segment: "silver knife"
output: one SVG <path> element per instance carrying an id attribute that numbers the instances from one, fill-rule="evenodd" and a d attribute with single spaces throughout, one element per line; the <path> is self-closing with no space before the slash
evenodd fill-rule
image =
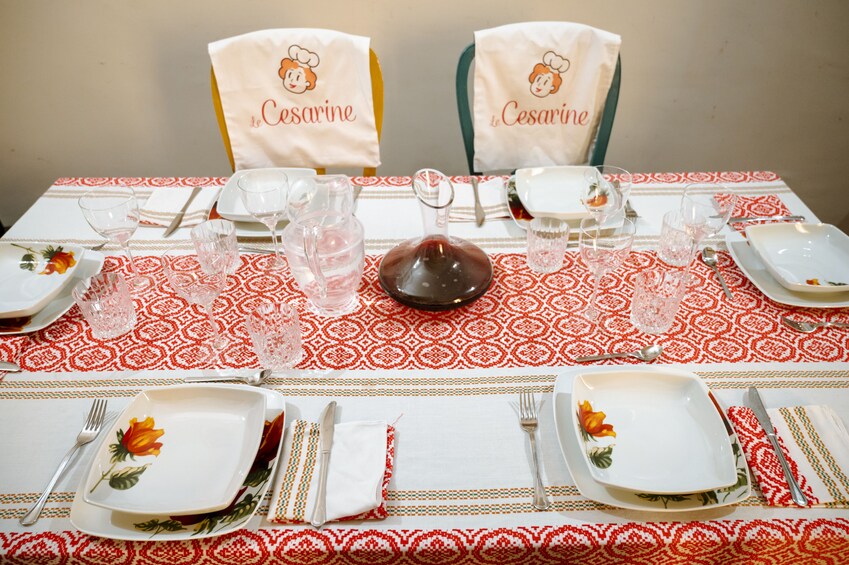
<path id="1" fill-rule="evenodd" d="M 336 401 L 331 401 L 325 408 L 320 418 L 319 425 L 320 435 L 319 439 L 320 457 L 320 470 L 318 486 L 311 523 L 314 527 L 319 528 L 326 522 L 326 486 L 328 469 L 330 454 L 333 442 L 335 419 Z"/>
<path id="2" fill-rule="evenodd" d="M 20 372 L 21 368 L 17 364 L 10 362 L 4 361 L 0 361 L 0 372 Z"/>
<path id="3" fill-rule="evenodd" d="M 168 237 L 179 228 L 185 213 L 190 205 L 202 188 L 199 186 L 195 186 L 191 194 L 181 209 L 164 232 L 163 237 Z"/>
<path id="4" fill-rule="evenodd" d="M 776 434 L 769 417 L 758 392 L 755 387 L 750 387 L 748 390 L 749 399 L 751 406 L 760 424 L 765 431 L 768 438 L 777 456 L 789 486 L 792 500 L 799 506 L 808 507 L 808 500 L 802 492 L 797 482 L 790 469 L 787 461 L 778 443 Z"/>
<path id="5" fill-rule="evenodd" d="M 473 189 L 474 197 L 474 201 L 475 217 L 477 226 L 482 226 L 485 221 L 485 212 L 481 204 L 479 195 L 478 182 L 478 178 L 475 176 L 471 176 L 471 184 Z"/>
<path id="6" fill-rule="evenodd" d="M 742 216 L 729 218 L 728 224 L 749 222 L 774 221 L 805 221 L 806 217 L 799 215 L 777 215 L 775 216 L 760 216 L 748 217 Z"/>

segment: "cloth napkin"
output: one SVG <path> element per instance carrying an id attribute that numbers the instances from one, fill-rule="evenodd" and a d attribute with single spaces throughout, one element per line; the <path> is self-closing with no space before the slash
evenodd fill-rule
<path id="1" fill-rule="evenodd" d="M 25 335 L 18 335 L 16 336 L 8 336 L 0 338 L 0 360 L 13 363 L 20 365 L 20 358 L 24 349 L 29 342 L 29 336 Z M 0 336 L 6 331 L 20 331 L 25 325 L 30 318 L 18 318 L 0 319 Z M 0 369 L 0 381 L 4 377 L 5 373 Z"/>
<path id="2" fill-rule="evenodd" d="M 617 62 L 621 40 L 620 36 L 588 26 L 566 22 L 531 22 L 507 25 L 475 32 L 474 109 L 474 168 L 479 171 L 553 165 L 571 165 L 587 163 Z"/>
<path id="3" fill-rule="evenodd" d="M 140 210 L 140 223 L 148 225 L 169 226 L 177 214 L 183 208 L 193 189 L 185 188 L 159 188 L 154 190 Z M 206 221 L 217 199 L 221 187 L 203 187 L 188 207 L 181 223 L 182 227 L 196 225 Z"/>
<path id="4" fill-rule="evenodd" d="M 752 217 L 767 216 L 790 215 L 790 211 L 777 195 L 761 195 L 759 196 L 738 196 L 734 209 L 731 215 L 733 217 Z M 751 224 L 742 222 L 740 223 L 729 224 L 732 228 L 741 233 L 745 233 L 746 226 Z M 760 224 L 765 222 L 758 222 L 755 224 Z"/>
<path id="5" fill-rule="evenodd" d="M 800 487 L 812 506 L 837 507 L 849 507 L 849 433 L 837 413 L 827 405 L 809 405 L 766 410 L 779 438 L 779 444 Z M 771 445 L 752 410 L 746 407 L 729 407 L 728 415 L 735 428 L 748 462 L 769 505 L 778 506 L 795 506 L 790 497 L 789 489 L 777 457 Z"/>
<path id="6" fill-rule="evenodd" d="M 382 519 L 387 516 L 385 505 L 386 490 L 392 474 L 394 458 L 394 428 L 383 422 L 352 422 L 335 425 L 326 486 L 326 508 L 328 521 Z M 297 419 L 291 425 L 283 446 L 283 459 L 276 478 L 268 515 L 268 521 L 280 523 L 308 523 L 312 516 L 320 471 L 319 424 Z"/>
<path id="7" fill-rule="evenodd" d="M 321 29 L 290 28 L 258 31 L 210 43 L 208 48 L 219 90 L 236 169 L 282 166 L 299 167 L 316 167 L 351 166 L 374 167 L 380 165 L 379 146 L 373 105 L 369 64 L 369 38 Z"/>
<path id="8" fill-rule="evenodd" d="M 487 219 L 504 218 L 509 217 L 509 211 L 504 193 L 504 179 L 497 177 L 490 180 L 479 182 L 478 187 L 479 198 Z M 449 221 L 457 222 L 476 221 L 474 203 L 474 191 L 471 183 L 462 183 L 454 182 L 454 199 L 450 210 Z"/>

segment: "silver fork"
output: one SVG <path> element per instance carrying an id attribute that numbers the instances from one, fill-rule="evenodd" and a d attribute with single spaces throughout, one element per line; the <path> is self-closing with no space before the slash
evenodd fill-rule
<path id="1" fill-rule="evenodd" d="M 105 417 L 107 403 L 106 399 L 96 399 L 93 403 L 85 421 L 82 429 L 78 435 L 75 444 L 62 460 L 53 476 L 40 497 L 24 516 L 19 519 L 20 524 L 27 526 L 34 524 L 38 519 L 51 492 L 73 456 L 79 448 L 95 439 L 99 433 Z"/>
<path id="2" fill-rule="evenodd" d="M 538 510 L 544 510 L 548 508 L 550 504 L 545 492 L 539 470 L 535 435 L 538 425 L 536 404 L 533 393 L 526 391 L 521 391 L 519 404 L 520 414 L 520 427 L 529 434 L 534 476 L 534 488 L 533 507 Z"/>

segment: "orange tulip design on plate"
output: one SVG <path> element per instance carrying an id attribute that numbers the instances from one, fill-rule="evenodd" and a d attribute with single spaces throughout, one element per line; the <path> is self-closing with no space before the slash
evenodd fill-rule
<path id="1" fill-rule="evenodd" d="M 117 490 L 127 490 L 138 484 L 140 477 L 151 463 L 140 466 L 127 466 L 115 471 L 116 464 L 124 462 L 129 458 L 134 461 L 136 457 L 153 456 L 158 456 L 163 445 L 158 439 L 165 434 L 164 429 L 155 429 L 155 420 L 149 416 L 140 422 L 136 418 L 132 418 L 126 431 L 120 428 L 117 432 L 117 443 L 109 444 L 110 460 L 112 464 L 109 470 L 101 474 L 100 478 L 89 492 L 93 492 L 105 479 L 110 487 Z"/>
<path id="2" fill-rule="evenodd" d="M 19 265 L 21 269 L 35 272 L 38 267 L 42 264 L 42 260 L 35 257 L 39 254 L 46 263 L 43 268 L 38 274 L 45 275 L 56 274 L 65 274 L 68 269 L 76 265 L 76 261 L 73 251 L 68 252 L 64 251 L 62 246 L 54 247 L 51 245 L 46 246 L 43 250 L 37 251 L 29 247 L 25 247 L 17 244 L 12 244 L 13 246 L 21 248 L 28 252 L 22 256 Z"/>
<path id="3" fill-rule="evenodd" d="M 597 467 L 604 469 L 610 467 L 612 460 L 613 443 L 603 447 L 587 445 L 591 442 L 596 442 L 599 438 L 617 437 L 613 425 L 604 423 L 606 413 L 593 411 L 590 401 L 584 400 L 578 404 L 578 409 L 577 413 L 579 425 L 579 430 L 583 439 L 589 460 Z"/>

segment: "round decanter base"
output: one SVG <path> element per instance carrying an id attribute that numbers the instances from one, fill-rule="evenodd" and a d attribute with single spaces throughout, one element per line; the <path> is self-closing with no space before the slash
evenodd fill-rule
<path id="1" fill-rule="evenodd" d="M 487 255 L 477 246 L 463 239 L 438 235 L 412 239 L 401 243 L 386 254 L 379 267 L 379 282 L 384 291 L 392 298 L 400 303 L 413 308 L 432 311 L 448 310 L 465 306 L 482 296 L 489 288 L 493 278 L 492 265 Z"/>

